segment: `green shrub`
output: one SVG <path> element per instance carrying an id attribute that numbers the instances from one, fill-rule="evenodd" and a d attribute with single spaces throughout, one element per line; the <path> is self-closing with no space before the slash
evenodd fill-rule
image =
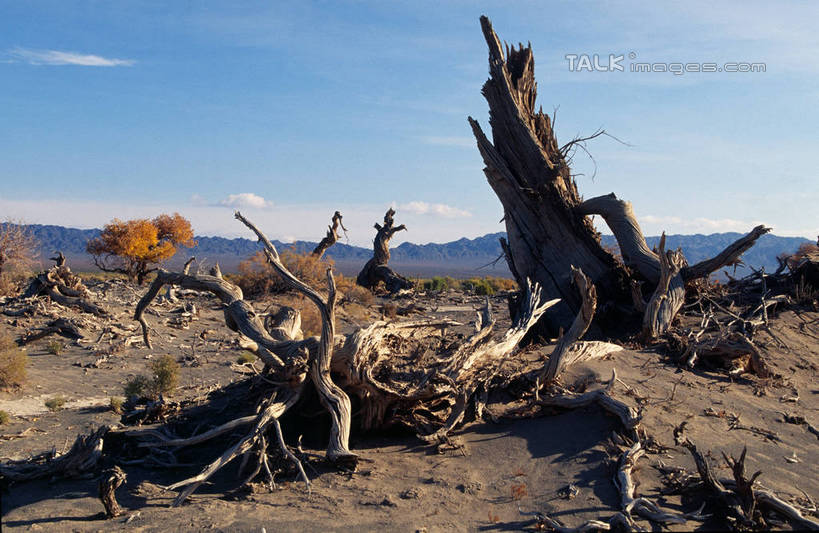
<path id="1" fill-rule="evenodd" d="M 7 424 L 10 420 L 10 416 L 8 412 L 1 410 L 0 411 L 0 425 L 2 425 Z"/>
<path id="2" fill-rule="evenodd" d="M 52 340 L 47 344 L 46 349 L 47 353 L 54 355 L 59 355 L 63 350 L 65 346 L 63 343 L 57 340 Z"/>
<path id="3" fill-rule="evenodd" d="M 61 396 L 56 396 L 49 399 L 44 402 L 45 406 L 51 411 L 57 411 L 63 408 L 66 402 L 65 398 Z"/>
<path id="4" fill-rule="evenodd" d="M 180 367 L 174 358 L 169 355 L 165 355 L 151 362 L 150 367 L 152 373 L 151 377 L 143 375 L 138 375 L 127 382 L 124 388 L 124 393 L 127 398 L 141 398 L 156 399 L 161 395 L 166 395 L 172 392 L 178 385 Z"/>
<path id="5" fill-rule="evenodd" d="M 437 276 L 427 280 L 423 280 L 422 285 L 423 289 L 427 291 L 440 292 L 452 288 L 456 288 L 458 284 L 456 280 L 448 276 L 444 277 Z"/>
<path id="6" fill-rule="evenodd" d="M 154 395 L 167 394 L 173 391 L 178 386 L 180 366 L 173 357 L 169 355 L 165 355 L 152 362 L 150 366 L 153 373 L 153 377 L 152 382 Z"/>
<path id="7" fill-rule="evenodd" d="M 237 361 L 238 364 L 246 364 L 254 362 L 256 358 L 254 354 L 248 351 L 244 351 L 238 356 Z"/>
<path id="8" fill-rule="evenodd" d="M 26 381 L 26 372 L 27 356 L 25 352 L 19 348 L 9 335 L 5 334 L 0 334 L 0 389 L 4 389 L 21 386 Z"/>
<path id="9" fill-rule="evenodd" d="M 461 286 L 464 290 L 468 290 L 475 293 L 477 295 L 491 295 L 495 294 L 495 289 L 487 278 L 473 278 L 462 282 Z"/>

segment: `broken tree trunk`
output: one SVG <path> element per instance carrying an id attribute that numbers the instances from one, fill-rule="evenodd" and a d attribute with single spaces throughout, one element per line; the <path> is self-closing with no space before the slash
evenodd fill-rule
<path id="1" fill-rule="evenodd" d="M 572 285 L 572 266 L 579 268 L 592 280 L 602 300 L 628 301 L 627 276 L 614 257 L 603 249 L 591 221 L 575 213 L 574 208 L 582 202 L 564 153 L 559 146 L 553 130 L 550 117 L 534 107 L 537 89 L 534 77 L 534 60 L 531 47 L 506 48 L 506 54 L 488 19 L 481 16 L 481 24 L 488 47 L 490 77 L 481 90 L 489 105 L 493 142 L 489 141 L 477 122 L 470 117 L 470 123 L 486 167 L 483 172 L 503 206 L 508 239 L 507 256 L 510 268 L 521 287 L 526 277 L 542 285 L 545 297 L 562 299 L 545 315 L 552 333 L 571 323 L 581 306 L 581 300 Z"/>
<path id="2" fill-rule="evenodd" d="M 631 286 L 627 269 L 600 245 L 599 235 L 587 215 L 601 214 L 618 240 L 626 264 L 655 286 L 660 279 L 660 260 L 647 245 L 629 203 L 617 199 L 613 194 L 583 201 L 570 171 L 567 155 L 581 140 L 574 140 L 562 146 L 558 144 L 550 117 L 535 106 L 537 87 L 534 76 L 534 60 L 531 46 L 503 47 L 487 17 L 481 17 L 481 25 L 489 50 L 489 78 L 481 90 L 489 105 L 492 136 L 491 143 L 477 122 L 470 117 L 469 121 L 485 164 L 484 174 L 503 206 L 508 240 L 502 244 L 510 269 L 522 289 L 527 278 L 537 281 L 543 288 L 544 296 L 563 300 L 543 317 L 552 335 L 572 322 L 582 305 L 582 300 L 572 286 L 572 266 L 582 269 L 596 287 L 600 303 L 632 305 Z M 714 258 L 683 269 L 670 282 L 671 290 L 678 292 L 688 280 L 703 277 L 736 259 L 769 229 L 759 226 Z M 614 320 L 615 326 L 622 335 L 622 320 Z M 612 304 L 600 308 L 616 309 Z"/>
<path id="3" fill-rule="evenodd" d="M 412 282 L 394 272 L 388 265 L 390 259 L 389 242 L 395 233 L 406 229 L 405 225 L 394 226 L 394 211 L 391 207 L 385 214 L 383 227 L 377 222 L 374 226 L 377 232 L 374 242 L 374 255 L 365 265 L 357 277 L 357 283 L 361 286 L 373 290 L 380 282 L 384 282 L 386 290 L 392 294 L 412 287 Z"/>
<path id="4" fill-rule="evenodd" d="M 337 242 L 339 237 L 338 232 L 339 226 L 346 233 L 347 229 L 343 226 L 342 219 L 342 214 L 337 210 L 332 217 L 332 225 L 328 226 L 328 230 L 326 236 L 323 238 L 312 252 L 312 255 L 320 259 L 329 248 Z"/>

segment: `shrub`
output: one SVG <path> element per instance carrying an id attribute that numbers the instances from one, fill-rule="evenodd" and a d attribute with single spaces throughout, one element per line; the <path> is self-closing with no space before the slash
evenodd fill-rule
<path id="1" fill-rule="evenodd" d="M 272 293 L 282 293 L 291 290 L 284 283 L 281 278 L 268 263 L 264 253 L 260 251 L 250 258 L 243 261 L 239 264 L 239 274 L 231 277 L 232 281 L 238 285 L 247 297 L 257 297 Z M 334 262 L 327 258 L 318 258 L 309 253 L 300 253 L 291 247 L 280 254 L 280 258 L 285 267 L 295 276 L 306 284 L 318 289 L 323 289 L 326 285 L 326 269 L 334 267 Z"/>
<path id="2" fill-rule="evenodd" d="M 461 287 L 465 290 L 469 290 L 473 292 L 477 295 L 492 295 L 495 293 L 495 289 L 487 278 L 473 278 L 472 279 L 462 282 Z"/>
<path id="3" fill-rule="evenodd" d="M 112 396 L 109 401 L 110 410 L 118 414 L 122 414 L 123 410 L 124 399 L 120 397 Z"/>
<path id="4" fill-rule="evenodd" d="M 145 396 L 150 386 L 151 381 L 146 375 L 138 375 L 127 381 L 123 391 L 126 398 L 141 398 Z"/>
<path id="5" fill-rule="evenodd" d="M 151 377 L 143 375 L 138 375 L 127 382 L 124 388 L 124 393 L 127 398 L 140 398 L 156 399 L 161 395 L 166 395 L 170 393 L 177 387 L 179 378 L 179 365 L 174 358 L 169 355 L 165 355 L 151 362 L 150 367 L 152 373 Z"/>
<path id="6" fill-rule="evenodd" d="M 0 425 L 2 425 L 7 424 L 10 420 L 10 416 L 8 412 L 1 410 L 0 411 Z"/>
<path id="7" fill-rule="evenodd" d="M 46 349 L 47 353 L 54 355 L 58 355 L 61 353 L 65 346 L 63 343 L 57 340 L 52 340 L 47 344 Z"/>
<path id="8" fill-rule="evenodd" d="M 5 334 L 0 334 L 0 388 L 4 389 L 21 386 L 25 381 L 26 375 L 27 354 L 19 348 L 9 335 Z"/>
<path id="9" fill-rule="evenodd" d="M 371 291 L 357 284 L 355 278 L 338 275 L 336 279 L 337 290 L 340 294 L 339 300 L 343 303 L 351 302 L 366 306 L 372 306 L 375 302 L 375 297 Z"/>
<path id="10" fill-rule="evenodd" d="M 423 290 L 438 292 L 453 288 L 457 285 L 457 281 L 448 276 L 444 277 L 437 276 L 427 280 L 423 280 L 422 284 Z"/>
<path id="11" fill-rule="evenodd" d="M 165 355 L 154 361 L 150 365 L 153 375 L 151 382 L 152 386 L 152 396 L 157 396 L 160 394 L 167 394 L 173 391 L 178 385 L 180 367 L 174 358 L 169 355 Z"/>
<path id="12" fill-rule="evenodd" d="M 256 360 L 256 356 L 252 353 L 248 351 L 244 351 L 237 357 L 237 364 L 246 364 L 254 362 Z"/>
<path id="13" fill-rule="evenodd" d="M 57 411 L 63 408 L 66 402 L 65 398 L 61 396 L 56 396 L 49 399 L 44 402 L 44 405 L 51 411 Z"/>

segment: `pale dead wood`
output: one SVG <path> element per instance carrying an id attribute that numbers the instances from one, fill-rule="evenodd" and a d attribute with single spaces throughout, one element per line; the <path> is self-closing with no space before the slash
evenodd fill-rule
<path id="1" fill-rule="evenodd" d="M 643 336 L 649 340 L 655 339 L 666 332 L 682 306 L 685 298 L 685 288 L 680 272 L 685 260 L 680 250 L 672 251 L 665 251 L 665 233 L 663 233 L 658 247 L 658 254 L 660 261 L 660 277 L 654 292 L 646 307 L 643 320 Z"/>
<path id="2" fill-rule="evenodd" d="M 572 267 L 572 272 L 577 289 L 580 293 L 583 303 L 569 330 L 561 337 L 552 353 L 546 366 L 538 377 L 537 384 L 543 383 L 547 384 L 555 380 L 562 370 L 568 363 L 566 356 L 569 352 L 569 348 L 585 334 L 593 318 L 597 303 L 597 295 L 595 287 L 581 269 Z M 573 360 L 576 361 L 582 352 L 575 350 Z"/>
<path id="3" fill-rule="evenodd" d="M 4 483 L 28 481 L 45 478 L 56 477 L 78 477 L 94 470 L 97 466 L 102 454 L 104 438 L 111 429 L 107 426 L 102 426 L 94 432 L 88 435 L 79 435 L 68 452 L 61 455 L 56 455 L 52 453 L 41 454 L 31 459 L 24 461 L 16 461 L 0 464 L 0 478 Z"/>

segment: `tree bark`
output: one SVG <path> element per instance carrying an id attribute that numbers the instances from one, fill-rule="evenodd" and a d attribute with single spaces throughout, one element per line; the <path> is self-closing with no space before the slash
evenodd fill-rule
<path id="1" fill-rule="evenodd" d="M 633 298 L 628 267 L 653 286 L 661 282 L 661 265 L 659 256 L 648 247 L 630 204 L 611 194 L 583 201 L 570 171 L 567 155 L 580 140 L 573 140 L 561 147 L 557 142 L 550 117 L 535 107 L 537 88 L 534 76 L 534 61 L 531 46 L 508 47 L 503 48 L 488 19 L 481 16 L 482 30 L 489 49 L 489 78 L 481 90 L 489 105 L 492 136 L 491 143 L 477 122 L 470 117 L 469 122 L 486 166 L 484 172 L 490 185 L 503 205 L 508 241 L 501 243 L 511 271 L 522 291 L 528 277 L 543 286 L 544 296 L 563 300 L 543 317 L 552 335 L 572 322 L 581 310 L 583 301 L 572 286 L 572 268 L 580 268 L 595 286 L 600 303 L 642 307 L 642 299 Z M 714 258 L 688 267 L 678 251 L 681 266 L 663 288 L 659 316 L 653 308 L 653 318 L 661 317 L 657 331 L 667 329 L 684 297 L 685 281 L 704 277 L 736 259 L 770 229 L 759 225 Z M 599 236 L 587 215 L 601 214 L 617 239 L 625 265 L 601 247 Z M 618 330 L 608 333 L 622 336 L 622 319 L 612 321 Z M 611 312 L 621 306 L 600 305 Z M 589 330 L 598 335 L 593 322 Z"/>
<path id="2" fill-rule="evenodd" d="M 412 288 L 412 282 L 394 272 L 388 265 L 390 259 L 389 242 L 395 233 L 406 229 L 405 225 L 394 226 L 394 211 L 391 207 L 385 214 L 383 227 L 377 222 L 374 226 L 377 232 L 374 242 L 374 255 L 365 265 L 357 277 L 357 283 L 365 288 L 374 289 L 380 282 L 384 282 L 386 290 L 392 294 L 404 289 Z"/>

